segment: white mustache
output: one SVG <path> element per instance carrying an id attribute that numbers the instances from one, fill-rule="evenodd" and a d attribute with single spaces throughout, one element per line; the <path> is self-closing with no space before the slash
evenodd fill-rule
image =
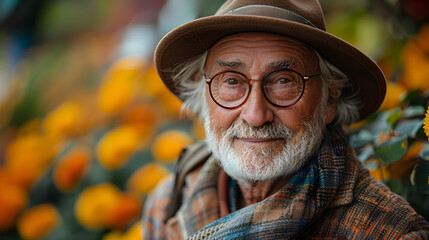
<path id="1" fill-rule="evenodd" d="M 290 140 L 293 135 L 293 131 L 288 128 L 284 125 L 280 123 L 272 123 L 270 122 L 258 127 L 252 127 L 244 121 L 237 121 L 231 125 L 231 127 L 227 130 L 226 134 L 230 139 L 239 138 L 270 138 Z"/>

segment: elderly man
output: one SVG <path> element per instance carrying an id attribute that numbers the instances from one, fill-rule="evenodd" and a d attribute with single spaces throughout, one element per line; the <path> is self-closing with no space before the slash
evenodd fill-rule
<path id="1" fill-rule="evenodd" d="M 144 237 L 148 239 L 237 239 L 298 239 L 302 238 L 345 239 L 429 239 L 429 224 L 411 208 L 405 200 L 391 192 L 387 187 L 373 179 L 359 161 L 345 139 L 341 127 L 366 117 L 375 112 L 382 102 L 386 89 L 384 75 L 373 61 L 349 44 L 326 32 L 325 22 L 319 3 L 315 0 L 263 0 L 229 0 L 212 16 L 195 20 L 177 28 L 163 38 L 156 49 L 155 58 L 157 70 L 167 87 L 183 101 L 185 105 L 204 120 L 207 140 L 185 149 L 177 164 L 176 175 L 164 181 L 146 202 L 143 221 Z"/>

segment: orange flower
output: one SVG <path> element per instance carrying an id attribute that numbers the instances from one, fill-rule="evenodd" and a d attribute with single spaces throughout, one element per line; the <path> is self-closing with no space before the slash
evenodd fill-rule
<path id="1" fill-rule="evenodd" d="M 167 113 L 171 114 L 176 117 L 180 117 L 180 110 L 183 103 L 173 94 L 172 94 L 164 84 L 158 75 L 154 66 L 151 66 L 141 78 L 141 87 L 143 94 L 150 97 L 157 98 L 167 112 Z"/>
<path id="2" fill-rule="evenodd" d="M 122 166 L 135 151 L 136 151 L 140 141 L 139 131 L 135 128 L 130 126 L 122 126 L 107 133 L 100 141 L 97 146 L 97 155 L 98 159 L 102 166 L 108 169 L 116 169 Z"/>
<path id="3" fill-rule="evenodd" d="M 157 73 L 157 72 L 154 66 L 152 65 L 141 77 L 140 79 L 141 89 L 144 95 L 151 97 L 157 97 L 167 90 L 168 91 Z"/>
<path id="4" fill-rule="evenodd" d="M 28 134 L 26 135 L 20 135 L 7 146 L 6 153 L 6 162 L 5 167 L 10 174 L 12 182 L 16 183 L 25 188 L 30 188 L 35 181 L 44 174 L 52 162 L 55 151 L 53 148 L 53 143 L 48 139 L 38 134 Z"/>
<path id="5" fill-rule="evenodd" d="M 140 199 L 133 195 L 128 193 L 121 193 L 117 187 L 109 182 L 89 187 L 82 192 L 77 201 L 75 207 L 75 213 L 80 223 L 84 226 L 90 229 L 113 228 L 118 229 L 122 229 L 126 227 L 140 215 L 142 206 Z"/>
<path id="6" fill-rule="evenodd" d="M 78 220 L 82 225 L 90 229 L 99 229 L 104 228 L 108 226 L 108 221 L 110 212 L 115 208 L 119 198 L 120 198 L 121 194 L 118 188 L 114 185 L 110 183 L 102 183 L 104 184 L 95 185 L 87 188 L 82 192 L 77 201 L 75 207 L 75 213 Z"/>
<path id="7" fill-rule="evenodd" d="M 146 194 L 153 190 L 157 183 L 163 178 L 169 174 L 169 172 L 166 168 L 161 165 L 153 163 L 148 163 L 148 164 L 140 168 L 136 171 L 133 174 L 129 179 L 127 183 L 127 188 L 131 191 L 137 194 Z"/>
<path id="8" fill-rule="evenodd" d="M 123 59 L 119 61 L 109 70 L 104 78 L 100 89 L 98 95 L 98 104 L 100 109 L 104 112 L 108 114 L 116 114 L 124 109 L 130 102 L 134 95 L 136 87 L 136 81 L 142 73 L 144 65 L 142 61 L 138 59 L 129 58 L 127 59 Z"/>
<path id="9" fill-rule="evenodd" d="M 122 124 L 134 127 L 139 133 L 142 143 L 146 146 L 153 135 L 153 134 L 156 129 L 156 127 L 159 123 L 158 109 L 151 105 L 147 103 L 141 103 L 133 106 L 123 114 Z"/>
<path id="10" fill-rule="evenodd" d="M 384 181 L 390 178 L 389 171 L 388 173 L 387 168 L 385 165 L 384 167 L 376 168 L 378 169 L 370 170 L 370 172 L 371 176 L 375 178 L 376 180 L 380 181 Z"/>
<path id="11" fill-rule="evenodd" d="M 79 129 L 82 122 L 83 115 L 82 114 L 82 107 L 78 104 L 74 102 L 65 102 L 52 111 L 50 114 L 48 114 L 44 120 L 43 126 L 46 133 L 47 134 L 54 137 L 60 137 L 58 138 L 68 137 L 77 133 Z"/>
<path id="12" fill-rule="evenodd" d="M 142 225 L 142 221 L 137 221 L 123 236 L 122 240 L 138 240 L 143 239 Z"/>
<path id="13" fill-rule="evenodd" d="M 143 239 L 142 222 L 138 221 L 132 225 L 127 231 L 123 233 L 123 232 L 116 230 L 110 232 L 106 234 L 102 237 L 102 240 L 139 240 Z"/>
<path id="14" fill-rule="evenodd" d="M 165 87 L 165 91 L 161 94 L 160 94 L 158 98 L 160 102 L 168 113 L 178 118 L 180 117 L 181 108 L 182 106 L 182 102 L 173 94 L 166 88 Z"/>
<path id="15" fill-rule="evenodd" d="M 53 205 L 49 204 L 42 204 L 26 211 L 20 217 L 17 222 L 17 229 L 21 236 L 25 239 L 39 239 L 44 237 L 50 233 L 54 227 L 58 224 L 60 220 L 60 216 L 57 210 Z"/>
<path id="16" fill-rule="evenodd" d="M 133 220 L 137 219 L 141 212 L 142 204 L 140 200 L 135 195 L 129 194 L 122 194 L 118 199 L 114 207 L 111 211 L 107 219 L 107 226 L 110 228 L 119 229 L 123 229 L 129 225 Z"/>
<path id="17" fill-rule="evenodd" d="M 406 93 L 406 90 L 402 85 L 388 81 L 387 84 L 386 95 L 384 100 L 380 108 L 382 110 L 388 110 L 393 108 L 398 107 L 401 101 L 401 97 Z"/>
<path id="18" fill-rule="evenodd" d="M 429 45 L 427 39 L 429 39 L 429 24 L 420 29 L 419 33 L 407 43 L 403 51 L 403 57 L 402 55 L 404 70 L 404 78 L 403 84 L 409 89 L 414 89 L 429 90 L 429 59 L 427 55 L 429 51 Z"/>
<path id="19" fill-rule="evenodd" d="M 89 167 L 91 158 L 89 152 L 82 148 L 76 148 L 72 150 L 57 163 L 54 169 L 53 174 L 54 181 L 57 187 L 61 190 L 66 192 L 73 190 L 82 178 L 85 173 Z"/>
<path id="20" fill-rule="evenodd" d="M 10 182 L 8 175 L 5 169 L 0 169 L 0 231 L 7 230 L 11 229 L 14 225 L 19 213 L 24 209 L 27 204 L 28 200 L 28 196 L 25 190 L 21 187 L 17 185 Z"/>
<path id="21" fill-rule="evenodd" d="M 180 131 L 175 130 L 171 130 L 163 133 L 156 138 L 154 142 L 152 152 L 155 158 L 160 161 L 166 163 L 172 163 L 176 160 L 183 148 L 187 146 L 192 144 L 193 140 L 187 133 Z"/>
<path id="22" fill-rule="evenodd" d="M 110 232 L 109 232 L 103 236 L 101 240 L 123 240 L 123 233 L 121 231 L 115 230 Z"/>

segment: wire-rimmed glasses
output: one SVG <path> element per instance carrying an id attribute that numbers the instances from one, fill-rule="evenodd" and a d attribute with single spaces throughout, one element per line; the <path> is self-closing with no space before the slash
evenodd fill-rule
<path id="1" fill-rule="evenodd" d="M 311 78 L 320 75 L 305 76 L 291 69 L 277 69 L 266 74 L 261 80 L 262 81 L 261 88 L 266 99 L 273 105 L 279 107 L 288 107 L 297 103 L 303 95 L 305 87 L 305 82 Z M 250 79 L 242 73 L 228 70 L 217 73 L 211 78 L 205 78 L 208 85 L 210 94 L 214 102 L 221 107 L 228 109 L 238 108 L 245 103 L 250 93 L 251 89 Z"/>

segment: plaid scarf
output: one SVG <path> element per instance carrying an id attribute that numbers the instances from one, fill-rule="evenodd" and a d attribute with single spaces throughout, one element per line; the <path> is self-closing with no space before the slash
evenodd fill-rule
<path id="1" fill-rule="evenodd" d="M 314 157 L 278 191 L 264 200 L 231 213 L 224 217 L 220 217 L 217 187 L 220 168 L 215 158 L 210 157 L 193 180 L 192 189 L 187 189 L 182 206 L 174 217 L 164 226 L 159 228 L 158 233 L 162 232 L 170 239 L 282 239 L 323 238 L 323 236 L 345 239 L 395 239 L 411 231 L 424 230 L 419 232 L 409 234 L 410 239 L 429 239 L 429 225 L 422 217 L 415 213 L 403 199 L 389 191 L 387 187 L 371 178 L 368 173 L 356 158 L 351 148 L 347 145 L 341 129 L 332 127 L 327 129 L 318 154 Z M 157 228 L 151 224 L 158 222 L 151 218 L 144 220 L 144 228 Z M 151 239 L 157 239 L 157 235 L 146 235 Z M 166 237 L 158 235 L 159 239 Z"/>
<path id="2" fill-rule="evenodd" d="M 241 238 L 260 238 L 269 237 L 273 239 L 294 239 L 303 234 L 307 227 L 311 225 L 313 219 L 318 219 L 319 217 L 335 198 L 341 184 L 348 185 L 354 185 L 354 179 L 344 179 L 342 175 L 345 166 L 346 144 L 341 131 L 333 129 L 326 134 L 318 157 L 315 157 L 275 194 L 260 202 L 239 210 L 219 219 L 219 204 L 217 200 L 217 179 L 219 172 L 219 166 L 215 158 L 210 158 L 202 170 L 195 186 L 193 193 L 188 201 L 182 206 L 177 215 L 184 236 L 190 236 L 190 239 L 202 239 L 210 237 L 210 239 Z M 357 173 L 359 167 L 356 165 L 347 171 Z"/>

